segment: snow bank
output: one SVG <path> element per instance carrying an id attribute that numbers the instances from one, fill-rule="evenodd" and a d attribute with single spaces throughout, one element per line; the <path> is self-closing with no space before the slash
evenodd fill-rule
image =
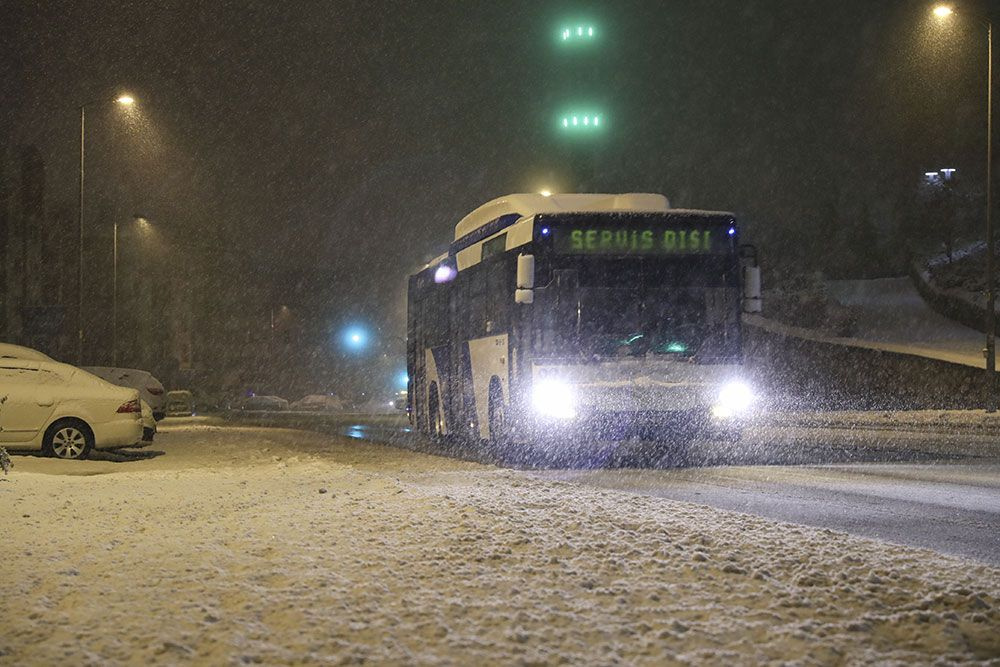
<path id="1" fill-rule="evenodd" d="M 28 458 L 0 488 L 0 504 L 9 510 L 0 552 L 5 574 L 0 580 L 0 663 L 89 664 L 265 663 L 487 664 L 755 664 L 771 661 L 829 664 L 964 662 L 1000 657 L 1000 570 L 928 552 L 688 504 L 531 478 L 521 473 L 293 431 L 267 431 L 266 442 L 253 442 L 245 429 L 189 430 L 164 433 L 169 455 L 125 466 L 94 462 L 91 476 L 47 474 L 46 461 Z M 187 467 L 178 461 L 185 446 L 193 453 Z"/>

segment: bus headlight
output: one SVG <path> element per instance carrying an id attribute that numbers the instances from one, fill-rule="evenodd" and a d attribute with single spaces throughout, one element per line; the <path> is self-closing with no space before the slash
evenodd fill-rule
<path id="1" fill-rule="evenodd" d="M 576 417 L 576 397 L 572 386 L 567 383 L 553 379 L 545 379 L 535 381 L 532 396 L 532 403 L 536 412 L 543 416 L 562 419 L 571 419 Z"/>
<path id="2" fill-rule="evenodd" d="M 724 385 L 719 393 L 717 403 L 713 410 L 713 414 L 718 417 L 730 417 L 744 413 L 751 405 L 754 398 L 752 390 L 745 382 L 735 381 Z"/>

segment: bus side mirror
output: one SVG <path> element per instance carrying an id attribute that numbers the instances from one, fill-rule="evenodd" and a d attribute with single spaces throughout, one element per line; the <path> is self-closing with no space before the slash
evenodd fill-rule
<path id="1" fill-rule="evenodd" d="M 517 260 L 516 284 L 515 297 L 515 303 L 520 304 L 529 304 L 533 303 L 533 294 L 535 271 L 535 259 L 534 255 L 526 254 L 519 254 Z"/>
<path id="2" fill-rule="evenodd" d="M 761 281 L 760 266 L 748 266 L 744 268 L 744 282 L 743 311 L 746 313 L 762 313 Z"/>
<path id="3" fill-rule="evenodd" d="M 740 258 L 743 264 L 742 268 L 743 288 L 742 309 L 744 313 L 762 313 L 762 296 L 761 273 L 757 257 L 756 247 L 749 245 L 742 245 L 740 249 Z"/>

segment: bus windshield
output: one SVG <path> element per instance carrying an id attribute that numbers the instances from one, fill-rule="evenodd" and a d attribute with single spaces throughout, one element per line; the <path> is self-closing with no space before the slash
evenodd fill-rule
<path id="1" fill-rule="evenodd" d="M 653 354 L 683 357 L 718 358 L 738 355 L 738 290 L 737 263 L 734 256 L 712 255 L 708 256 L 611 258 L 603 257 L 560 257 L 552 259 L 550 284 L 537 292 L 545 305 L 536 350 L 548 356 L 582 356 L 596 358 Z"/>

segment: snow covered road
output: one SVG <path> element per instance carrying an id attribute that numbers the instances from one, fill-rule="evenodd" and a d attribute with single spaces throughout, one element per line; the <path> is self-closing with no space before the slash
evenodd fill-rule
<path id="1" fill-rule="evenodd" d="M 6 509 L 0 552 L 0 664 L 359 664 L 748 664 L 776 661 L 806 664 L 926 664 L 938 660 L 1000 664 L 1000 569 L 936 553 L 647 495 L 537 478 L 537 473 L 512 471 L 314 433 L 196 423 L 168 426 L 155 446 L 163 455 L 69 463 L 18 455 L 12 475 L 0 483 L 0 505 Z"/>
<path id="2" fill-rule="evenodd" d="M 773 466 L 704 468 L 675 470 L 552 471 L 537 473 L 540 477 L 676 500 L 699 503 L 726 510 L 750 513 L 771 519 L 816 526 L 972 558 L 1000 567 L 1000 462 L 971 465 L 945 464 L 865 464 L 794 467 Z"/>

